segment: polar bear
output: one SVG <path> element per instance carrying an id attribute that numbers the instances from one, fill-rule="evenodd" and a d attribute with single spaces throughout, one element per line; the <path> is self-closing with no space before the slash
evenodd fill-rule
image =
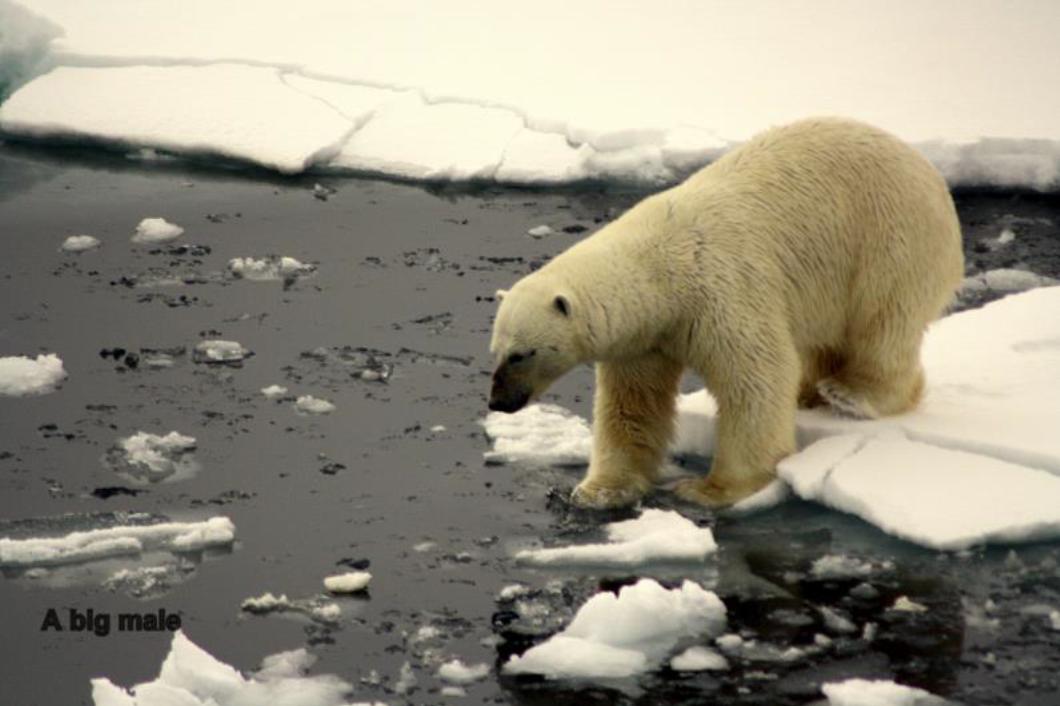
<path id="1" fill-rule="evenodd" d="M 553 381 L 580 363 L 595 362 L 594 436 L 589 470 L 571 497 L 576 504 L 601 508 L 632 503 L 652 487 L 672 435 L 679 382 L 686 367 L 701 377 L 719 405 L 715 451 L 709 475 L 680 483 L 678 495 L 710 506 L 727 506 L 753 493 L 774 479 L 776 462 L 795 450 L 795 408 L 827 404 L 838 414 L 867 419 L 904 412 L 916 406 L 925 383 L 918 355 L 924 330 L 949 304 L 963 275 L 961 233 L 952 198 L 939 172 L 916 151 L 880 129 L 847 119 L 819 117 L 768 130 L 674 187 L 651 196 L 501 294 L 490 347 L 496 362 L 488 408 L 513 413 L 542 394 Z"/>

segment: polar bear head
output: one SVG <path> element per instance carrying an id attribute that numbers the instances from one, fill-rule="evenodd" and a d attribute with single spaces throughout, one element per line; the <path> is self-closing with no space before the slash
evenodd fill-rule
<path id="1" fill-rule="evenodd" d="M 578 323 L 577 303 L 569 289 L 554 277 L 540 271 L 521 280 L 509 292 L 497 291 L 501 302 L 495 319 L 490 350 L 496 362 L 488 409 L 509 413 L 517 411 L 542 394 L 553 382 L 583 360 L 583 340 Z"/>

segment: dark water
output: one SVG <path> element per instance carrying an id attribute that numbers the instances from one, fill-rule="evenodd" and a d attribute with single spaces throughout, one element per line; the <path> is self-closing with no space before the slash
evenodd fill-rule
<path id="1" fill-rule="evenodd" d="M 234 550 L 181 557 L 159 590 L 110 590 L 101 584 L 116 568 L 175 561 L 171 555 L 80 566 L 32 578 L 8 570 L 0 580 L 0 702 L 18 704 L 90 704 L 88 678 L 105 675 L 123 686 L 155 677 L 169 644 L 166 633 L 41 633 L 47 609 L 109 612 L 177 611 L 190 638 L 219 658 L 246 671 L 265 655 L 309 644 L 320 660 L 313 671 L 337 674 L 356 686 L 352 699 L 426 704 L 446 702 L 434 673 L 441 658 L 494 663 L 556 629 L 590 593 L 630 582 L 631 574 L 525 569 L 512 564 L 511 553 L 528 542 L 591 539 L 611 516 L 572 511 L 563 500 L 580 470 L 486 466 L 482 460 L 492 294 L 616 215 L 639 197 L 632 192 L 441 189 L 354 179 L 276 179 L 261 173 L 214 170 L 10 147 L 0 149 L 0 355 L 58 351 L 70 376 L 58 393 L 0 402 L 0 535 L 28 535 L 116 523 L 115 513 L 142 512 L 183 520 L 224 514 L 238 527 Z M 496 677 L 469 686 L 464 703 L 801 704 L 820 698 L 819 683 L 854 676 L 895 678 L 967 704 L 1056 704 L 1060 634 L 1051 629 L 1042 607 L 1060 608 L 1059 546 L 1048 544 L 954 555 L 918 550 L 851 518 L 793 501 L 756 517 L 724 520 L 685 506 L 683 512 L 714 527 L 722 552 L 704 567 L 644 570 L 668 582 L 690 577 L 719 592 L 729 608 L 732 628 L 779 647 L 810 645 L 816 632 L 833 636 L 830 647 L 795 662 L 736 660 L 732 671 L 714 676 L 661 673 L 613 684 L 571 684 Z M 972 270 L 1025 265 L 1042 274 L 1060 274 L 1060 203 L 1044 197 L 983 192 L 958 195 Z M 179 482 L 135 485 L 104 458 L 116 439 L 140 430 L 196 436 L 199 472 Z M 374 577 L 368 597 L 345 599 L 338 629 L 297 617 L 241 615 L 240 601 L 267 591 L 305 599 L 319 594 L 321 577 L 367 562 Z M 292 283 L 235 281 L 222 275 L 230 257 L 287 255 L 320 265 L 315 276 Z M 850 554 L 880 566 L 854 594 L 861 580 L 815 580 L 807 568 L 825 554 Z M 254 353 L 240 368 L 194 364 L 189 350 L 204 337 L 237 340 Z M 146 216 L 162 216 L 187 230 L 175 244 L 203 248 L 133 247 L 128 241 L 137 222 Z M 274 382 L 336 403 L 331 415 L 308 417 L 257 392 Z M 584 415 L 590 410 L 591 373 L 581 369 L 558 385 L 552 398 Z M 526 582 L 546 618 L 535 621 L 493 600 L 499 588 L 515 581 Z M 117 348 L 143 356 L 149 349 L 169 349 L 175 364 L 162 370 L 99 354 Z M 100 237 L 104 247 L 78 256 L 58 252 L 62 239 L 79 232 Z M 822 625 L 820 606 L 835 608 L 857 625 L 848 636 Z M 390 691 L 404 661 L 412 664 L 420 684 L 405 697 Z M 902 594 L 930 609 L 916 615 L 885 610 Z M 349 374 L 365 364 L 391 371 L 385 382 L 358 379 Z M 1011 227 L 1017 240 L 996 252 L 980 243 Z M 424 624 L 440 628 L 440 637 L 418 643 L 409 637 Z M 536 240 L 525 231 L 544 222 L 557 232 Z M 315 180 L 336 190 L 324 199 L 313 196 Z M 175 277 L 187 284 L 150 287 L 152 280 Z M 860 639 L 865 623 L 877 624 L 875 640 Z M 672 506 L 661 493 L 650 504 Z"/>

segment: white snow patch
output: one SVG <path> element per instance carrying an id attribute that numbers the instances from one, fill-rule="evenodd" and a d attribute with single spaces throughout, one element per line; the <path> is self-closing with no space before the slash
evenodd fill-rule
<path id="1" fill-rule="evenodd" d="M 277 399 L 282 397 L 288 393 L 288 388 L 277 384 L 273 384 L 261 389 L 260 391 L 262 395 L 269 399 Z"/>
<path id="2" fill-rule="evenodd" d="M 502 670 L 509 674 L 532 673 L 552 678 L 619 678 L 631 676 L 657 668 L 682 639 L 697 637 L 712 637 L 722 632 L 726 624 L 726 609 L 716 595 L 687 580 L 678 589 L 668 590 L 652 579 L 641 579 L 635 585 L 623 587 L 617 595 L 607 592 L 594 595 L 579 609 L 571 622 L 563 631 L 506 662 Z"/>
<path id="3" fill-rule="evenodd" d="M 729 667 L 728 660 L 718 652 L 710 648 L 698 645 L 690 647 L 683 652 L 671 658 L 670 667 L 676 671 L 726 671 Z"/>
<path id="4" fill-rule="evenodd" d="M 455 659 L 441 665 L 438 670 L 438 677 L 451 684 L 464 685 L 485 679 L 490 674 L 490 667 L 484 663 L 465 665 L 460 659 Z"/>
<path id="5" fill-rule="evenodd" d="M 67 375 L 61 359 L 55 354 L 41 354 L 34 358 L 23 356 L 14 356 L 0 357 L 0 396 L 18 397 L 40 395 L 52 392 Z"/>
<path id="6" fill-rule="evenodd" d="M 205 340 L 197 344 L 193 351 L 193 360 L 200 363 L 217 364 L 226 364 L 239 363 L 249 355 L 250 351 L 236 341 L 215 340 Z"/>
<path id="7" fill-rule="evenodd" d="M 291 256 L 259 258 L 245 257 L 231 259 L 228 264 L 229 271 L 236 277 L 254 281 L 283 281 L 311 274 L 317 268 L 313 265 L 303 263 Z"/>
<path id="8" fill-rule="evenodd" d="M 355 571 L 326 577 L 323 582 L 326 590 L 335 593 L 353 593 L 365 590 L 372 579 L 371 573 L 362 571 Z"/>
<path id="9" fill-rule="evenodd" d="M 156 679 L 133 686 L 127 690 L 114 684 L 107 678 L 91 679 L 93 706 L 243 706 L 249 704 L 268 704 L 272 706 L 356 706 L 346 700 L 353 687 L 334 675 L 304 675 L 316 659 L 305 650 L 298 649 L 265 657 L 260 670 L 245 676 L 231 666 L 220 661 L 190 641 L 182 630 L 173 634 L 170 650 Z"/>
<path id="10" fill-rule="evenodd" d="M 149 217 L 141 220 L 131 240 L 136 243 L 151 244 L 170 241 L 180 236 L 184 232 L 183 228 L 160 217 Z"/>
<path id="11" fill-rule="evenodd" d="M 529 463 L 541 465 L 583 465 L 588 459 L 592 441 L 590 428 L 585 420 L 560 406 L 548 404 L 533 404 L 513 414 L 491 412 L 486 417 L 484 423 L 486 433 L 493 443 L 493 449 L 484 454 L 487 462 L 504 463 Z"/>
<path id="12" fill-rule="evenodd" d="M 125 525 L 101 529 L 74 532 L 61 537 L 18 539 L 0 538 L 0 566 L 21 567 L 60 565 L 122 555 L 137 554 L 150 549 L 162 549 L 181 552 L 200 550 L 208 547 L 229 545 L 234 541 L 235 525 L 226 517 L 218 516 L 199 522 L 171 522 L 148 525 Z"/>
<path id="13" fill-rule="evenodd" d="M 608 524 L 604 527 L 610 542 L 540 549 L 522 550 L 516 554 L 516 560 L 524 563 L 543 566 L 555 565 L 634 566 L 652 563 L 677 562 L 701 562 L 717 550 L 711 529 L 701 527 L 674 511 L 645 509 L 638 518 Z"/>
<path id="14" fill-rule="evenodd" d="M 319 415 L 328 414 L 334 411 L 337 407 L 331 402 L 324 399 L 314 397 L 310 395 L 302 395 L 297 398 L 294 405 L 297 412 L 312 415 Z"/>
<path id="15" fill-rule="evenodd" d="M 81 235 L 75 235 L 67 237 L 62 243 L 61 247 L 62 251 L 78 253 L 97 248 L 101 245 L 101 241 L 93 236 L 83 234 Z"/>
<path id="16" fill-rule="evenodd" d="M 821 687 L 829 706 L 927 706 L 931 704 L 941 704 L 942 700 L 921 689 L 898 684 L 892 681 L 857 679 L 850 679 L 840 682 L 826 683 Z"/>

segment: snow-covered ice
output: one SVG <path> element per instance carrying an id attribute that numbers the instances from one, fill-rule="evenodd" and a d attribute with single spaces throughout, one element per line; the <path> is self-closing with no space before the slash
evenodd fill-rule
<path id="1" fill-rule="evenodd" d="M 533 404 L 513 414 L 494 412 L 488 413 L 484 423 L 486 434 L 491 439 L 493 448 L 484 455 L 487 461 L 499 463 L 513 463 L 526 462 L 543 465 L 581 465 L 587 463 L 592 441 L 589 425 L 581 418 L 560 406 L 548 404 Z"/>
<path id="2" fill-rule="evenodd" d="M 687 649 L 683 652 L 673 657 L 670 662 L 671 669 L 678 671 L 726 671 L 729 667 L 728 660 L 720 653 L 710 648 L 698 644 Z"/>
<path id="3" fill-rule="evenodd" d="M 326 577 L 323 582 L 325 589 L 333 593 L 355 593 L 366 589 L 372 578 L 371 573 L 363 571 L 355 571 L 338 575 L 334 575 Z"/>
<path id="4" fill-rule="evenodd" d="M 200 363 L 215 364 L 232 364 L 239 363 L 250 355 L 250 351 L 236 341 L 218 340 L 204 340 L 197 344 L 193 350 L 193 360 Z"/>
<path id="5" fill-rule="evenodd" d="M 270 256 L 262 258 L 243 257 L 231 259 L 228 264 L 229 271 L 236 277 L 254 281 L 279 281 L 288 280 L 311 274 L 316 269 L 314 265 L 303 263 L 293 257 L 283 256 Z"/>
<path id="6" fill-rule="evenodd" d="M 700 527 L 675 511 L 645 509 L 638 518 L 607 524 L 605 530 L 609 541 L 605 543 L 522 550 L 516 554 L 516 560 L 523 563 L 542 566 L 569 565 L 598 566 L 635 566 L 653 563 L 682 562 L 701 562 L 718 549 L 710 528 Z"/>
<path id="7" fill-rule="evenodd" d="M 183 228 L 160 217 L 149 217 L 141 220 L 131 239 L 133 243 L 152 244 L 166 242 L 176 238 L 185 232 Z"/>
<path id="8" fill-rule="evenodd" d="M 172 5 L 119 0 L 93 8 L 60 0 L 26 0 L 45 20 L 18 18 L 15 46 L 0 46 L 0 72 L 31 80 L 0 106 L 0 129 L 9 134 L 42 138 L 84 138 L 191 155 L 218 155 L 292 173 L 311 167 L 366 170 L 409 179 L 487 179 L 523 183 L 552 183 L 588 178 L 670 181 L 768 126 L 808 115 L 837 114 L 860 118 L 889 129 L 922 149 L 953 183 L 1055 188 L 1060 174 L 1060 96 L 1040 87 L 1058 84 L 1060 70 L 1050 58 L 1060 21 L 1050 4 L 1028 0 L 978 8 L 969 16 L 960 0 L 848 5 L 827 0 L 795 5 L 778 0 L 682 4 L 657 13 L 617 12 L 604 0 L 569 3 L 545 0 L 514 15 L 503 8 L 468 0 L 426 6 L 407 0 L 380 5 L 340 0 L 310 0 L 295 6 L 276 0 L 255 4 L 254 10 L 197 0 Z M 725 28 L 703 41 L 703 27 Z M 948 27 L 946 43 L 937 41 L 938 26 Z M 349 27 L 357 27 L 357 42 L 349 42 Z"/>
<path id="9" fill-rule="evenodd" d="M 921 689 L 883 680 L 849 679 L 841 682 L 826 683 L 821 687 L 829 706 L 940 706 L 944 701 Z"/>
<path id="10" fill-rule="evenodd" d="M 484 679 L 491 673 L 488 665 L 483 663 L 467 665 L 457 658 L 442 664 L 438 670 L 438 677 L 451 684 L 460 685 L 467 685 Z"/>
<path id="11" fill-rule="evenodd" d="M 297 398 L 294 404 L 296 411 L 303 414 L 316 415 L 328 414 L 334 411 L 337 407 L 331 402 L 324 399 L 314 397 L 310 395 L 302 395 Z"/>
<path id="12" fill-rule="evenodd" d="M 652 579 L 641 579 L 635 585 L 622 587 L 617 595 L 607 592 L 597 594 L 580 607 L 570 624 L 561 632 L 506 662 L 502 669 L 509 674 L 540 674 L 552 679 L 573 678 L 619 678 L 631 676 L 658 668 L 682 639 L 690 638 L 711 638 L 724 631 L 726 623 L 726 608 L 715 594 L 686 579 L 680 588 L 668 590 Z"/>
<path id="13" fill-rule="evenodd" d="M 41 354 L 34 358 L 23 356 L 14 356 L 0 357 L 0 396 L 20 397 L 45 394 L 54 390 L 67 375 L 61 359 L 55 354 Z"/>
<path id="14" fill-rule="evenodd" d="M 107 462 L 118 471 L 138 481 L 156 482 L 164 480 L 175 480 L 184 479 L 195 473 L 199 466 L 192 453 L 196 448 L 197 443 L 195 438 L 172 431 L 164 435 L 158 435 L 140 431 L 128 437 L 120 438 L 115 446 L 107 455 Z"/>
<path id="15" fill-rule="evenodd" d="M 62 243 L 61 247 L 62 251 L 78 253 L 97 248 L 101 245 L 100 240 L 90 235 L 81 234 L 67 237 Z"/>
<path id="16" fill-rule="evenodd" d="M 136 554 L 153 549 L 163 549 L 179 552 L 197 551 L 208 547 L 232 545 L 235 535 L 235 526 L 227 517 L 219 516 L 200 522 L 171 522 L 143 525 L 127 525 L 75 532 L 59 537 L 39 537 L 24 539 L 0 538 L 0 566 L 22 568 L 34 566 L 52 566 L 99 559 L 106 557 Z"/>
<path id="17" fill-rule="evenodd" d="M 193 642 L 181 631 L 176 631 L 157 679 L 124 689 L 105 678 L 91 679 L 93 706 L 246 706 L 252 704 L 268 704 L 272 706 L 358 706 L 347 700 L 353 689 L 351 685 L 334 675 L 305 675 L 316 659 L 303 648 L 268 656 L 262 662 L 261 669 L 246 676 L 231 666 L 218 660 Z M 374 706 L 366 703 L 360 706 Z"/>
<path id="18" fill-rule="evenodd" d="M 342 611 L 340 606 L 321 597 L 314 597 L 290 600 L 286 594 L 275 595 L 269 591 L 258 596 L 246 598 L 241 602 L 240 607 L 242 611 L 256 615 L 266 615 L 276 613 L 288 613 L 302 615 L 320 623 L 331 624 L 337 623 L 341 617 Z"/>
<path id="19" fill-rule="evenodd" d="M 269 399 L 277 399 L 282 397 L 288 393 L 288 388 L 277 384 L 273 384 L 260 389 L 261 394 Z"/>

